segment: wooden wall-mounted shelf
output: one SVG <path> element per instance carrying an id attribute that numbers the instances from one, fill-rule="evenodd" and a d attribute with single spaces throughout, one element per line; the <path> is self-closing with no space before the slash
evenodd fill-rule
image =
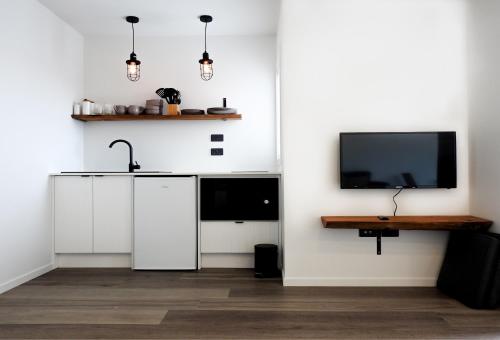
<path id="1" fill-rule="evenodd" d="M 338 229 L 359 229 L 359 237 L 376 237 L 377 241 L 377 254 L 381 256 L 382 250 L 381 241 L 382 237 L 399 237 L 399 230 L 418 230 L 437 231 L 441 230 L 450 231 L 487 231 L 493 223 L 492 221 L 467 215 L 461 216 L 392 216 L 385 220 L 380 219 L 376 216 L 322 216 L 321 220 L 325 228 Z"/>
<path id="2" fill-rule="evenodd" d="M 461 216 L 404 216 L 388 217 L 388 220 L 381 220 L 376 216 L 322 216 L 321 218 L 324 228 L 343 229 L 359 229 L 382 230 L 460 230 L 485 231 L 489 229 L 493 222 L 488 220 L 473 216 L 465 215 Z"/>
<path id="3" fill-rule="evenodd" d="M 124 114 L 122 115 L 72 115 L 71 117 L 74 119 L 86 122 L 93 121 L 148 121 L 171 120 L 237 120 L 241 120 L 243 115 L 239 114 L 235 114 L 219 115 L 215 114 L 197 115 L 148 115 L 144 114 L 138 115 Z"/>

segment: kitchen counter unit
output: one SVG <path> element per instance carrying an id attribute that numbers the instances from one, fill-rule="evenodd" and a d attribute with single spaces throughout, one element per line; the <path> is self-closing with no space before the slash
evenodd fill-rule
<path id="1" fill-rule="evenodd" d="M 216 267 L 252 268 L 254 264 L 254 245 L 262 243 L 277 244 L 281 250 L 281 224 L 279 218 L 279 186 L 281 173 L 277 171 L 138 171 L 134 172 L 104 171 L 76 171 L 50 174 L 52 193 L 55 265 L 62 267 L 124 267 L 142 269 L 195 269 Z M 222 191 L 232 197 L 238 197 L 222 210 L 220 205 L 215 204 Z M 278 214 L 253 216 L 256 211 L 269 212 L 271 205 L 278 210 Z M 178 241 L 179 249 L 172 245 L 167 246 L 171 236 Z M 184 189 L 179 186 L 185 182 L 194 183 L 194 188 Z M 256 187 L 271 185 L 269 195 Z M 179 263 L 168 263 L 167 259 L 179 258 Z M 166 250 L 185 255 L 164 254 Z M 220 209 L 207 215 L 211 209 Z M 162 242 L 155 246 L 154 241 Z M 172 225 L 169 220 L 176 221 Z M 159 252 L 153 254 L 155 248 Z"/>

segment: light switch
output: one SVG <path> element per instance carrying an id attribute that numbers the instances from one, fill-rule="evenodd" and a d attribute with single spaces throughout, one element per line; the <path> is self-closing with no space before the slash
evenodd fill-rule
<path id="1" fill-rule="evenodd" d="M 223 148 L 211 148 L 211 155 L 214 156 L 222 156 L 223 154 Z"/>
<path id="2" fill-rule="evenodd" d="M 224 140 L 224 135 L 222 134 L 211 134 L 211 142 L 223 142 Z"/>

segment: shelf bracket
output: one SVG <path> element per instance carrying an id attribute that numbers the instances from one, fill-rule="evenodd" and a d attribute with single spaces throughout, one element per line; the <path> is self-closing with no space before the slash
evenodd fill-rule
<path id="1" fill-rule="evenodd" d="M 386 230 L 364 229 L 359 229 L 359 237 L 376 237 L 377 251 L 377 255 L 381 255 L 382 253 L 382 237 L 399 237 L 399 230 Z"/>

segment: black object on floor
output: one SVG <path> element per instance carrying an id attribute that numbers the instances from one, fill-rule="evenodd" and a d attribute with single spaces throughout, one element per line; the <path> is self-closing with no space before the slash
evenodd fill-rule
<path id="1" fill-rule="evenodd" d="M 255 277 L 260 278 L 280 277 L 280 272 L 278 268 L 278 249 L 277 245 L 271 244 L 258 244 L 254 246 L 255 252 Z"/>
<path id="2" fill-rule="evenodd" d="M 500 235 L 491 233 L 479 233 L 475 232 L 453 231 L 450 235 L 446 253 L 436 286 L 444 293 L 458 300 L 471 308 L 482 309 L 491 309 L 500 306 Z"/>

